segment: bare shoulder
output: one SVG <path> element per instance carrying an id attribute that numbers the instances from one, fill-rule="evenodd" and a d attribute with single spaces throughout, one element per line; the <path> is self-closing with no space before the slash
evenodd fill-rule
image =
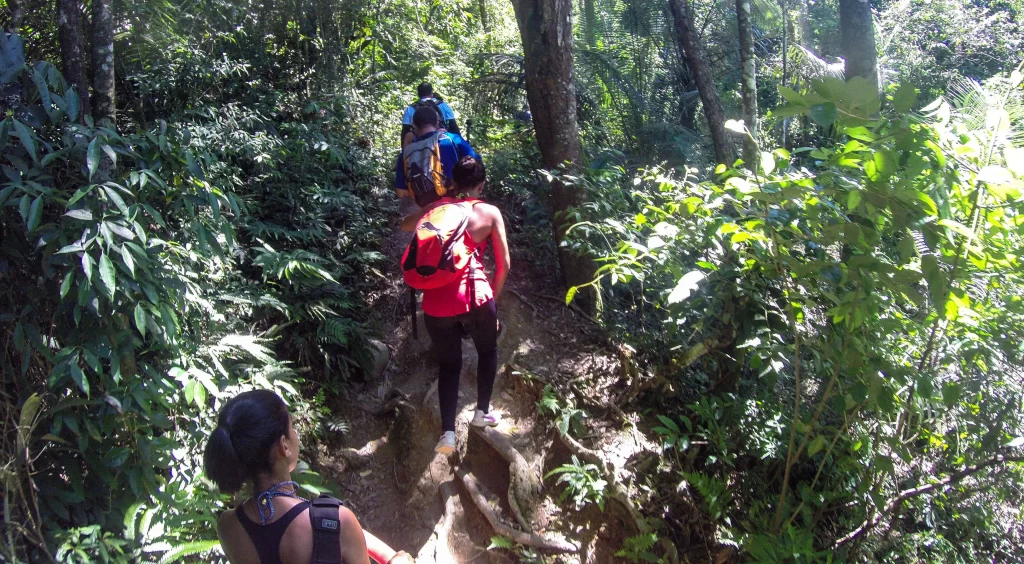
<path id="1" fill-rule="evenodd" d="M 236 509 L 229 509 L 220 515 L 217 522 L 217 528 L 218 534 L 221 538 L 223 540 L 226 535 L 240 528 L 240 523 L 235 513 Z"/>
<path id="2" fill-rule="evenodd" d="M 476 204 L 475 208 L 479 214 L 483 217 L 492 219 L 497 218 L 501 218 L 501 213 L 499 209 L 492 204 L 481 202 Z"/>

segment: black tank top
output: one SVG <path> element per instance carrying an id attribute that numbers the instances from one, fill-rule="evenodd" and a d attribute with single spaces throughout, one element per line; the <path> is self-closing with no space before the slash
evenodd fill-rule
<path id="1" fill-rule="evenodd" d="M 256 549 L 260 559 L 261 564 L 283 564 L 280 555 L 280 544 L 287 529 L 293 520 L 310 506 L 310 502 L 304 501 L 294 506 L 285 513 L 281 518 L 266 525 L 255 523 L 246 516 L 243 507 L 239 507 L 235 513 Z"/>

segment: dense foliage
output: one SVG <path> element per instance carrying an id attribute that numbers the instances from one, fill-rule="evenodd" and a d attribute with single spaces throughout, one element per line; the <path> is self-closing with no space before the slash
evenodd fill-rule
<path id="1" fill-rule="evenodd" d="M 804 115 L 836 132 L 819 147 L 764 153 L 757 173 L 718 169 L 715 182 L 700 183 L 653 169 L 626 184 L 624 176 L 606 173 L 584 179 L 596 194 L 583 215 L 605 219 L 579 223 L 577 230 L 605 259 L 595 283 L 607 288 L 607 318 L 630 328 L 633 346 L 654 356 L 647 386 L 663 388 L 678 399 L 662 404 L 660 434 L 667 452 L 665 471 L 677 473 L 715 526 L 718 541 L 738 543 L 757 561 L 819 560 L 837 554 L 882 559 L 895 554 L 929 560 L 1011 558 L 1024 541 L 1016 497 L 1021 484 L 1022 408 L 1024 314 L 1019 251 L 1024 233 L 1024 168 L 1019 141 L 1023 115 L 1020 70 L 982 85 L 971 83 L 969 96 L 929 104 L 922 115 L 910 114 L 917 94 L 911 85 L 896 88 L 881 118 L 878 99 L 866 81 L 826 80 L 805 93 L 782 90 L 789 103 L 779 113 Z"/>

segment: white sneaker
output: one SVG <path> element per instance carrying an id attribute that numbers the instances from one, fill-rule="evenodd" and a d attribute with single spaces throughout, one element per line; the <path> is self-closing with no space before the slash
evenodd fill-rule
<path id="1" fill-rule="evenodd" d="M 447 456 L 455 452 L 456 448 L 456 434 L 452 431 L 447 431 L 442 434 L 439 441 L 435 447 L 435 452 Z"/>
<path id="2" fill-rule="evenodd" d="M 476 410 L 470 425 L 477 427 L 496 427 L 499 423 L 499 418 L 495 415 L 491 413 L 485 413 L 481 410 Z"/>

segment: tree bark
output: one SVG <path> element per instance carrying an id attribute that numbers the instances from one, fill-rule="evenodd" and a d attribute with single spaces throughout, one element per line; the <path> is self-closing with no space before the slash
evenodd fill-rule
<path id="1" fill-rule="evenodd" d="M 523 45 L 526 89 L 536 136 L 546 168 L 554 169 L 566 162 L 573 169 L 581 164 L 582 151 L 578 127 L 573 61 L 572 9 L 571 0 L 512 0 Z M 585 194 L 582 188 L 555 181 L 552 185 L 552 206 L 555 217 L 554 223 L 555 235 L 564 282 L 571 287 L 591 282 L 594 271 L 593 261 L 561 247 L 566 231 L 571 224 L 564 216 L 565 211 L 584 202 Z M 586 296 L 582 295 L 584 306 L 591 306 Z"/>
<path id="2" fill-rule="evenodd" d="M 756 69 L 755 65 L 751 24 L 751 0 L 736 0 L 736 7 L 739 42 L 739 55 L 741 66 L 741 89 L 744 123 L 749 132 L 749 136 L 744 136 L 743 149 L 743 158 L 745 166 L 752 171 L 756 170 L 758 156 L 757 137 L 757 120 L 758 116 L 757 103 Z"/>
<path id="3" fill-rule="evenodd" d="M 114 126 L 115 112 L 114 53 L 113 39 L 114 33 L 112 0 L 92 0 L 92 20 L 93 32 L 92 36 L 93 106 L 93 118 L 98 125 L 109 127 Z"/>
<path id="4" fill-rule="evenodd" d="M 677 31 L 681 39 L 688 64 L 693 73 L 703 106 L 713 143 L 717 162 L 728 165 L 732 165 L 734 152 L 724 129 L 725 117 L 724 110 L 714 84 L 714 78 L 705 52 L 698 40 L 698 35 L 695 29 L 691 10 L 686 0 L 669 0 L 669 6 L 676 24 Z"/>
<path id="5" fill-rule="evenodd" d="M 13 33 L 19 33 L 27 2 L 26 0 L 8 0 L 7 5 L 10 12 L 10 18 L 8 24 L 7 31 Z"/>
<path id="6" fill-rule="evenodd" d="M 91 113 L 89 87 L 86 76 L 81 29 L 81 11 L 78 0 L 58 0 L 58 22 L 62 67 L 65 80 L 74 88 L 80 100 L 80 109 L 78 120 L 84 122 L 84 116 Z"/>
<path id="7" fill-rule="evenodd" d="M 871 7 L 868 0 L 839 0 L 840 29 L 841 33 L 840 41 L 842 54 L 845 60 L 845 78 L 849 80 L 858 76 L 865 78 L 872 82 L 878 91 L 879 82 L 877 56 Z"/>

